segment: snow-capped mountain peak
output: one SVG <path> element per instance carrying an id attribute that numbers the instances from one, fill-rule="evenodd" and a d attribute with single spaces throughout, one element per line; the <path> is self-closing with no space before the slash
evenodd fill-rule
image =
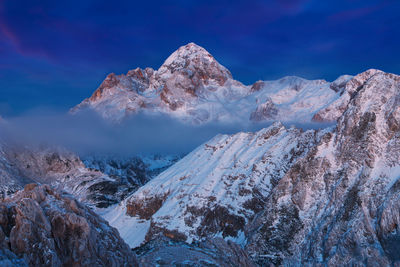
<path id="1" fill-rule="evenodd" d="M 73 108 L 70 112 L 75 113 L 85 108 L 90 108 L 101 114 L 104 118 L 114 121 L 120 121 L 127 117 L 140 112 L 163 113 L 182 120 L 191 124 L 201 124 L 211 121 L 234 122 L 246 123 L 252 120 L 260 121 L 271 121 L 276 120 L 309 122 L 318 111 L 334 102 L 340 97 L 340 93 L 351 76 L 342 76 L 334 82 L 330 83 L 324 80 L 307 80 L 299 77 L 289 76 L 273 81 L 258 81 L 252 85 L 246 86 L 232 78 L 230 71 L 219 63 L 207 50 L 193 43 L 190 43 L 181 47 L 169 56 L 158 70 L 137 68 L 121 75 L 109 74 L 92 96 Z"/>
<path id="2" fill-rule="evenodd" d="M 212 55 L 206 50 L 202 47 L 194 43 L 190 43 L 183 46 L 170 55 L 159 69 L 158 73 L 161 77 L 179 71 L 189 72 L 188 73 L 189 76 L 196 75 L 203 75 L 202 79 L 212 78 L 213 74 L 217 74 L 221 75 L 220 85 L 223 85 L 223 82 L 232 77 L 231 73 L 225 67 L 218 63 Z M 187 71 L 190 70 L 191 72 Z"/>

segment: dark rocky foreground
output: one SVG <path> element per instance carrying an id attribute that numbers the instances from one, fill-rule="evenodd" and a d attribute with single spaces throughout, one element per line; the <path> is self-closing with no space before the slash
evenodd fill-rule
<path id="1" fill-rule="evenodd" d="M 19 191 L 15 195 L 0 202 L 0 266 L 138 266 L 135 256 L 119 235 L 117 230 L 109 226 L 107 222 L 69 195 L 57 192 L 47 185 L 40 186 L 35 184 L 28 184 L 23 191 Z"/>

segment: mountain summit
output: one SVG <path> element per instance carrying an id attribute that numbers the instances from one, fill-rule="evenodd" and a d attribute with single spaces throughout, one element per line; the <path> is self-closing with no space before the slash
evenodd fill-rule
<path id="1" fill-rule="evenodd" d="M 194 43 L 190 43 L 186 45 L 181 47 L 167 58 L 167 59 L 159 69 L 158 74 L 162 77 L 167 78 L 171 75 L 176 72 L 186 72 L 187 75 L 191 77 L 195 76 L 200 80 L 205 81 L 211 79 L 215 79 L 221 87 L 227 79 L 232 79 L 232 75 L 225 67 L 218 63 L 212 55 L 208 51 Z M 189 73 L 186 71 L 188 70 L 192 71 Z"/>
<path id="2" fill-rule="evenodd" d="M 309 122 L 318 111 L 339 99 L 345 85 L 352 77 L 347 75 L 340 77 L 332 83 L 322 80 L 308 80 L 292 76 L 273 81 L 260 81 L 247 86 L 238 81 L 234 80 L 229 70 L 220 64 L 208 51 L 194 43 L 190 43 L 181 47 L 169 56 L 159 69 L 155 70 L 151 68 L 130 70 L 126 75 L 109 74 L 92 96 L 70 110 L 73 114 L 87 108 L 94 110 L 107 119 L 114 121 L 120 121 L 139 112 L 163 113 L 193 124 L 200 124 L 211 121 L 238 122 L 245 123 L 249 121 L 272 121 L 272 120 Z"/>

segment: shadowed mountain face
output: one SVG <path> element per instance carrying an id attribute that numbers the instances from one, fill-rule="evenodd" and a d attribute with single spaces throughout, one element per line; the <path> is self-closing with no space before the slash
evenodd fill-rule
<path id="1" fill-rule="evenodd" d="M 347 82 L 352 77 L 347 75 L 342 76 L 332 83 L 322 80 L 311 81 L 292 76 L 273 81 L 258 81 L 252 85 L 246 86 L 232 78 L 231 73 L 216 61 L 214 57 L 203 48 L 193 43 L 181 47 L 170 56 L 157 71 L 150 68 L 130 70 L 126 75 L 110 74 L 90 98 L 86 99 L 70 111 L 76 113 L 86 108 L 93 109 L 105 118 L 114 121 L 120 121 L 138 112 L 157 113 L 164 113 L 192 124 L 201 124 L 212 121 L 225 122 L 274 121 L 274 120 L 310 122 L 313 116 L 320 110 L 338 99 L 342 93 Z"/>

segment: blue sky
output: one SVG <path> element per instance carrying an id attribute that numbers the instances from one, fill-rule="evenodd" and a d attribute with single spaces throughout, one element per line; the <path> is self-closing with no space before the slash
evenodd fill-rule
<path id="1" fill-rule="evenodd" d="M 204 47 L 222 64 L 229 68 L 236 79 L 249 84 L 261 79 L 274 79 L 287 75 L 296 75 L 308 78 L 321 78 L 332 80 L 342 74 L 355 74 L 370 68 L 377 68 L 400 75 L 400 1 L 341 0 L 220 1 L 116 1 L 90 0 L 86 1 L 22 0 L 0 0 L 0 114 L 12 116 L 43 106 L 65 111 L 90 95 L 109 72 L 125 73 L 130 69 L 149 66 L 157 69 L 169 55 L 180 46 L 192 41 Z"/>

